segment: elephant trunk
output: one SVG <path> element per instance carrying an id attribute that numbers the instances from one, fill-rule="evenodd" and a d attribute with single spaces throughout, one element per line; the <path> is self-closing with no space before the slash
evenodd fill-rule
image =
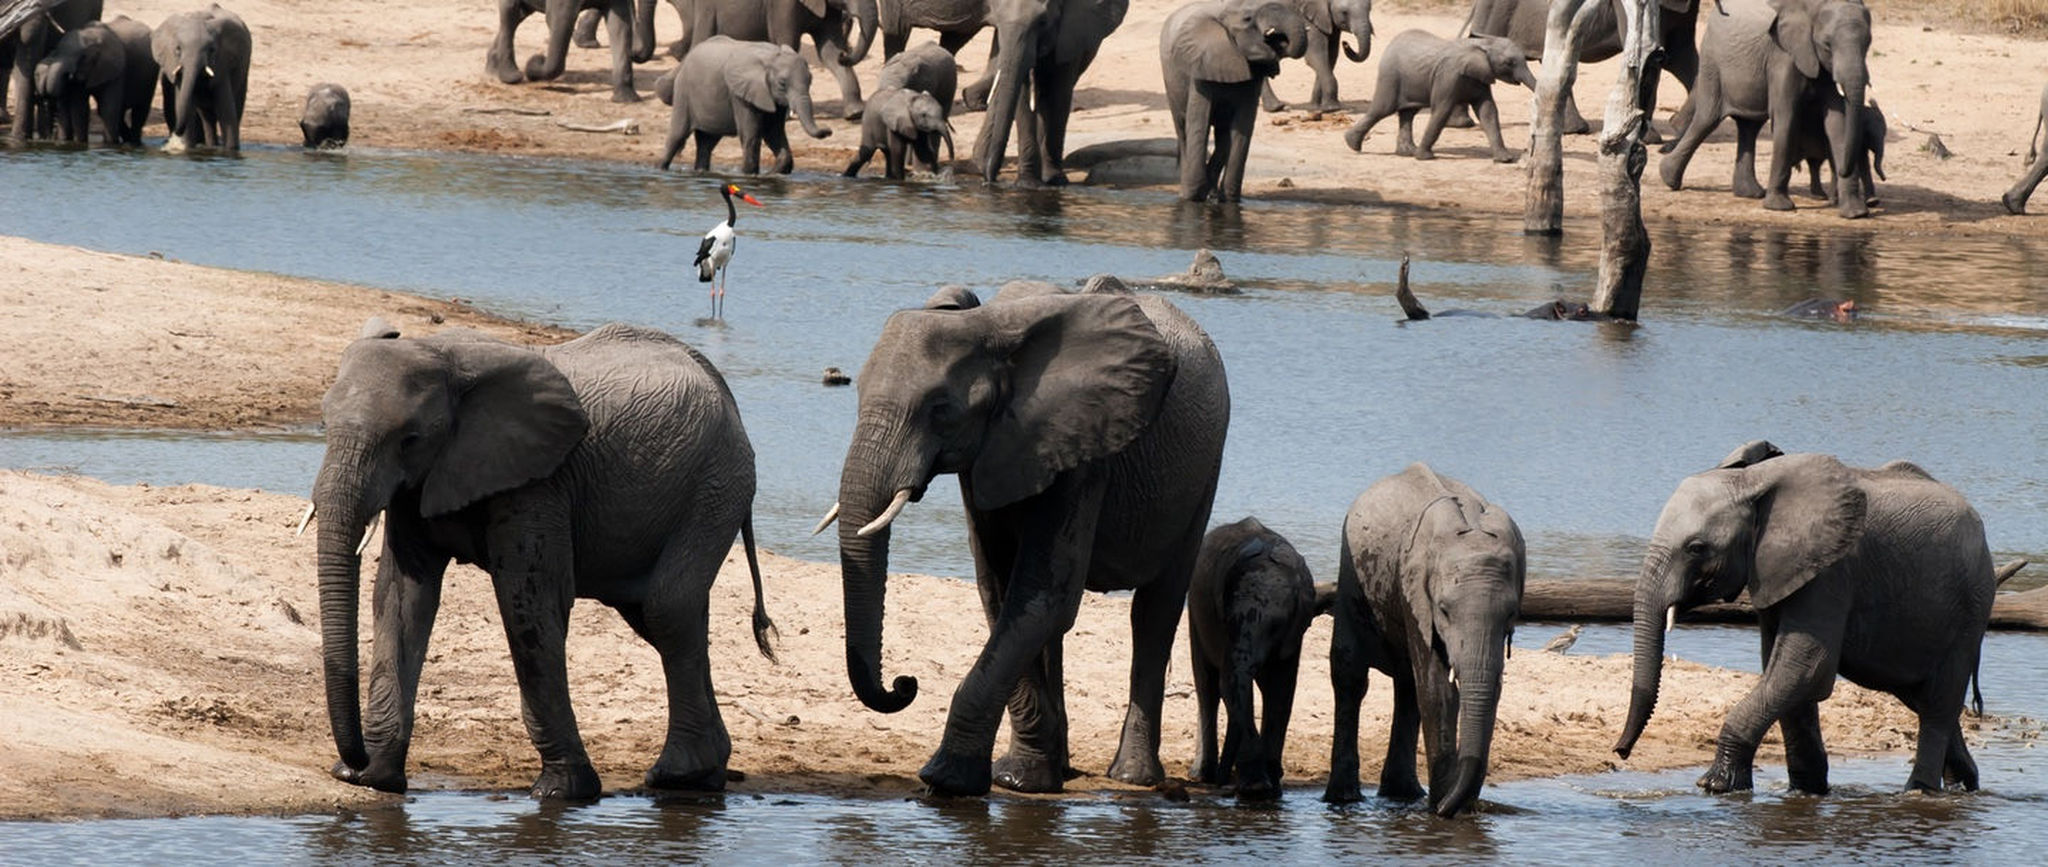
<path id="1" fill-rule="evenodd" d="M 830 130 L 820 127 L 814 117 L 807 81 L 804 86 L 790 88 L 789 103 L 792 112 L 797 118 L 804 131 L 813 138 L 820 139 L 827 137 L 831 134 Z"/>
<path id="2" fill-rule="evenodd" d="M 863 431 L 857 431 L 843 471 L 839 499 L 841 511 L 838 527 L 843 589 L 847 670 L 853 690 L 864 706 L 882 713 L 896 713 L 909 705 L 917 695 L 917 679 L 905 676 L 895 678 L 890 689 L 882 688 L 881 639 L 890 531 L 886 525 L 866 535 L 861 534 L 866 525 L 881 515 L 898 490 L 882 468 L 889 464 L 889 454 Z"/>
<path id="3" fill-rule="evenodd" d="M 319 519 L 317 568 L 322 640 L 322 654 L 326 700 L 333 735 L 341 761 L 351 769 L 360 771 L 369 765 L 361 724 L 360 683 L 357 634 L 361 559 L 357 549 L 373 510 L 364 504 L 369 451 L 360 442 L 331 441 L 316 482 L 313 501 Z"/>
<path id="4" fill-rule="evenodd" d="M 1355 63 L 1362 63 L 1370 57 L 1373 31 L 1369 16 L 1360 16 L 1360 20 L 1350 21 L 1348 29 L 1357 45 L 1356 51 L 1350 44 L 1343 43 L 1341 33 L 1337 37 L 1348 60 Z"/>
<path id="5" fill-rule="evenodd" d="M 941 140 L 945 147 L 945 165 L 950 166 L 955 160 L 956 156 L 952 129 L 949 122 L 940 131 Z"/>
<path id="6" fill-rule="evenodd" d="M 635 63 L 645 63 L 651 61 L 654 51 L 654 20 L 656 0 L 636 0 L 632 23 L 631 61 Z"/>
<path id="7" fill-rule="evenodd" d="M 1640 580 L 1634 604 L 1633 677 L 1629 712 L 1624 730 L 1614 749 L 1622 759 L 1628 758 L 1651 716 L 1658 698 L 1664 650 L 1667 611 L 1675 614 L 1675 606 L 1663 601 L 1660 595 L 1652 594 L 1651 575 L 1647 572 Z"/>
<path id="8" fill-rule="evenodd" d="M 200 77 L 205 73 L 186 64 L 173 73 L 177 76 L 177 97 L 176 116 L 172 121 L 172 138 L 180 140 L 188 146 L 194 143 L 196 128 L 199 124 L 196 97 Z"/>
<path id="9" fill-rule="evenodd" d="M 859 32 L 858 41 L 846 52 L 842 54 L 842 63 L 850 67 L 863 61 L 872 46 L 879 27 L 878 0 L 853 0 L 853 11 L 858 24 Z"/>
<path id="10" fill-rule="evenodd" d="M 1452 817 L 1464 810 L 1476 800 L 1485 780 L 1498 705 L 1505 637 L 1504 633 L 1499 640 L 1466 655 L 1457 668 L 1458 684 L 1457 757 L 1456 773 L 1449 791 L 1436 800 L 1435 811 L 1439 816 Z"/>
<path id="11" fill-rule="evenodd" d="M 974 158 L 981 168 L 984 181 L 993 184 L 998 180 L 1008 146 L 1012 125 L 1020 111 L 1025 110 L 1023 103 L 1028 91 L 1024 87 L 1039 51 L 1034 29 L 1026 21 L 1006 26 L 998 26 L 998 61 L 1001 65 L 989 97 L 987 117 L 976 142 Z"/>
<path id="12" fill-rule="evenodd" d="M 1859 218 L 1869 214 L 1865 193 L 1868 176 L 1865 134 L 1865 89 L 1867 78 L 1858 62 L 1846 64 L 1852 68 L 1847 72 L 1855 78 L 1838 77 L 1844 101 L 1843 134 L 1837 144 L 1836 163 L 1838 168 L 1837 205 L 1840 215 L 1846 218 Z"/>

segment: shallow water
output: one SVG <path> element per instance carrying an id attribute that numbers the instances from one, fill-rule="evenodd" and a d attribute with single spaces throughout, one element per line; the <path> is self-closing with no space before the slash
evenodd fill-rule
<path id="1" fill-rule="evenodd" d="M 760 456 L 762 544 L 797 557 L 831 560 L 831 540 L 805 534 L 832 500 L 855 395 L 817 385 L 823 366 L 857 370 L 889 310 L 918 304 L 941 282 L 990 289 L 1012 277 L 1075 281 L 1098 271 L 1144 277 L 1184 269 L 1194 247 L 1210 246 L 1249 291 L 1233 298 L 1174 297 L 1214 335 L 1231 373 L 1234 417 L 1216 519 L 1254 512 L 1292 537 L 1327 578 L 1345 505 L 1372 480 L 1420 458 L 1470 482 L 1517 515 L 1538 577 L 1628 574 L 1671 486 L 1753 436 L 1866 464 L 1911 457 L 1966 493 L 1984 514 L 1994 548 L 2007 554 L 2048 552 L 2048 456 L 2040 393 L 2048 356 L 2048 249 L 2020 240 L 1890 237 L 1879 222 L 1810 236 L 1772 230 L 1661 227 L 1641 329 L 1462 318 L 1399 326 L 1389 286 L 1402 253 L 1415 257 L 1417 291 L 1429 305 L 1513 312 L 1590 284 L 1592 225 L 1577 223 L 1569 247 L 1521 237 L 1513 219 L 1257 202 L 1229 212 L 1179 206 L 1162 195 L 1079 189 L 1047 194 L 800 178 L 740 180 L 770 207 L 743 212 L 726 328 L 702 328 L 703 289 L 684 275 L 699 231 L 720 218 L 713 179 L 618 166 L 354 151 L 341 155 L 254 148 L 237 160 L 38 148 L 0 152 L 0 188 L 62 208 L 0 209 L 0 231 L 54 242 L 467 298 L 488 309 L 583 327 L 618 318 L 668 329 L 707 352 L 732 380 Z M 299 817 L 0 824 L 0 861 L 273 861 L 874 860 L 877 847 L 911 862 L 1391 859 L 1605 862 L 1707 855 L 1717 861 L 2033 860 L 2048 832 L 2048 766 L 2026 741 L 2004 740 L 1977 751 L 1988 791 L 1954 799 L 1898 797 L 1904 758 L 1836 762 L 1834 797 L 1786 796 L 1781 766 L 1760 767 L 1758 794 L 1709 799 L 1690 787 L 1697 770 L 1524 781 L 1488 788 L 1489 812 L 1457 823 L 1381 802 L 1331 809 L 1298 787 L 1276 808 L 1242 808 L 1209 794 L 1180 805 L 1151 795 L 921 802 L 770 795 L 658 801 L 627 795 L 572 809 L 463 793 L 424 794 L 397 808 Z M 321 453 L 317 432 L 249 435 L 16 431 L 0 435 L 0 465 L 157 483 L 202 482 L 304 493 Z M 895 567 L 948 575 L 970 571 L 955 490 L 938 484 L 895 532 Z M 1992 713 L 2048 716 L 2039 665 L 2048 637 L 2003 634 L 1988 639 L 1983 681 Z M 1670 642 L 1675 655 L 1754 670 L 1752 630 L 1685 627 Z M 1872 315 L 1851 327 L 1787 321 L 1770 313 L 1811 294 L 1851 296 Z M 1623 626 L 1591 625 L 1574 653 L 1625 650 Z M 172 198 L 232 216 L 231 227 L 166 218 Z M 1556 628 L 1532 623 L 1516 636 L 1527 653 Z"/>
<path id="2" fill-rule="evenodd" d="M 2048 430 L 2039 401 L 2048 337 L 2048 246 L 2010 238 L 1896 238 L 1875 221 L 1850 232 L 1817 211 L 1818 235 L 1756 229 L 1658 227 L 1643 328 L 1464 318 L 1399 325 L 1389 286 L 1402 253 L 1414 256 L 1416 290 L 1429 305 L 1512 312 L 1591 284 L 1593 225 L 1579 222 L 1569 245 L 1522 237 L 1515 219 L 1262 202 L 1227 211 L 1181 206 L 1160 194 L 1081 189 L 1031 194 L 940 184 L 847 183 L 816 177 L 738 179 L 769 206 L 743 209 L 724 328 L 698 327 L 707 299 L 687 270 L 698 231 L 722 217 L 715 179 L 620 165 L 363 151 L 333 154 L 257 148 L 230 159 L 38 148 L 0 153 L 0 185 L 31 202 L 61 196 L 62 209 L 0 209 L 0 231 L 42 240 L 466 298 L 494 311 L 585 327 L 617 318 L 667 329 L 704 350 L 732 380 L 759 457 L 758 524 L 763 545 L 802 559 L 833 560 L 835 540 L 807 532 L 833 500 L 855 394 L 817 384 L 826 365 L 857 372 L 889 311 L 918 304 L 942 282 L 988 290 L 1013 277 L 1075 282 L 1097 271 L 1144 277 L 1183 270 L 1195 247 L 1211 246 L 1248 292 L 1232 297 L 1174 296 L 1214 337 L 1230 371 L 1234 415 L 1215 519 L 1255 513 L 1294 540 L 1322 576 L 1331 577 L 1343 510 L 1369 482 L 1418 459 L 1469 482 L 1517 516 L 1538 578 L 1631 574 L 1659 507 L 1676 482 L 1753 437 L 1869 465 L 1909 457 L 1964 492 L 1984 515 L 1993 548 L 2004 556 L 2048 553 Z M 318 452 L 303 436 L 258 437 L 0 432 L 0 466 L 67 466 L 118 481 L 226 483 L 305 493 Z M 955 487 L 940 483 L 895 526 L 893 567 L 955 576 L 971 572 Z M 1812 294 L 1854 297 L 1871 315 L 1849 327 L 1786 320 L 1771 313 Z M 198 195 L 198 211 L 232 213 L 234 226 L 164 218 L 161 201 Z M 120 177 L 119 183 L 77 184 L 81 171 Z"/>

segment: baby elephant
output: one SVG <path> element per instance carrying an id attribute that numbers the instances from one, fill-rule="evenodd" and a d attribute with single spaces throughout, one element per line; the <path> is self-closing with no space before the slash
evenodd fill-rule
<path id="1" fill-rule="evenodd" d="M 339 84 L 323 83 L 314 86 L 308 93 L 300 122 L 305 149 L 339 149 L 348 143 L 351 103 L 348 91 Z"/>
<path id="2" fill-rule="evenodd" d="M 1188 593 L 1189 645 L 1200 718 L 1200 755 L 1190 775 L 1200 782 L 1221 785 L 1234 779 L 1240 798 L 1278 797 L 1282 754 L 1295 689 L 1302 636 L 1314 615 L 1328 610 L 1334 592 L 1317 593 L 1305 561 L 1288 541 L 1251 516 L 1208 532 L 1201 546 Z M 1220 696 L 1228 717 L 1220 760 L 1216 748 L 1216 710 Z M 1253 689 L 1256 683 L 1263 699 L 1264 725 L 1253 724 Z"/>
<path id="3" fill-rule="evenodd" d="M 862 124 L 862 139 L 855 155 L 844 170 L 844 177 L 856 177 L 878 149 L 885 157 L 885 178 L 902 181 L 906 176 L 906 156 L 914 156 L 921 165 L 934 174 L 939 172 L 938 145 L 944 142 L 948 164 L 954 159 L 952 129 L 943 106 L 934 95 L 920 90 L 889 89 L 876 92 L 868 100 Z"/>
<path id="4" fill-rule="evenodd" d="M 2014 186 L 2002 196 L 2002 203 L 2008 212 L 2015 215 L 2023 214 L 2026 202 L 2035 189 L 2048 174 L 2048 144 L 2043 144 L 2042 129 L 2048 126 L 2048 88 L 2044 88 L 2034 130 L 2030 136 L 2028 158 L 2030 167 Z"/>
<path id="5" fill-rule="evenodd" d="M 1330 661 L 1336 707 L 1327 802 L 1359 799 L 1358 710 L 1366 691 L 1368 667 L 1390 676 L 1395 690 L 1392 722 L 1379 788 L 1381 798 L 1412 799 L 1425 795 L 1417 780 L 1416 741 L 1419 725 L 1428 762 L 1430 808 L 1440 816 L 1453 816 L 1476 801 L 1486 775 L 1505 655 L 1523 594 L 1526 561 L 1524 543 L 1515 521 L 1468 486 L 1417 463 L 1372 485 L 1353 504 L 1344 523 Z"/>
<path id="6" fill-rule="evenodd" d="M 91 22 L 67 32 L 34 68 L 34 97 L 55 122 L 61 140 L 83 144 L 90 138 L 88 100 L 97 105 L 108 144 L 140 144 L 143 125 L 150 110 L 158 68 L 150 53 L 151 29 L 122 15 L 107 23 Z"/>
<path id="7" fill-rule="evenodd" d="M 803 58 L 786 46 L 714 36 L 697 44 L 674 71 L 657 80 L 656 90 L 673 107 L 667 145 L 658 167 L 665 171 L 693 136 L 697 149 L 693 167 L 698 171 L 709 171 L 711 152 L 722 137 L 738 136 L 742 147 L 742 170 L 749 175 L 760 172 L 760 147 L 765 141 L 775 158 L 774 171 L 785 175 L 793 169 L 793 157 L 784 128 L 792 110 L 806 133 L 821 140 L 831 133 L 815 123 L 810 95 L 811 75 Z"/>
<path id="8" fill-rule="evenodd" d="M 1835 201 L 1842 171 L 1838 164 L 1837 145 L 1844 141 L 1846 113 L 1842 96 L 1831 91 L 1821 95 L 1823 111 L 1816 116 L 1809 116 L 1794 139 L 1794 145 L 1808 169 L 1812 197 Z M 1867 102 L 1860 116 L 1862 152 L 1848 157 L 1858 163 L 1852 175 L 1852 194 L 1861 195 L 1866 205 L 1878 204 L 1873 178 L 1885 180 L 1883 165 L 1885 140 L 1889 133 L 1888 124 L 1875 100 Z M 1831 176 L 1827 185 L 1822 182 L 1822 168 L 1827 167 Z"/>
<path id="9" fill-rule="evenodd" d="M 1447 40 L 1421 30 L 1408 30 L 1390 40 L 1382 54 L 1373 101 L 1365 114 L 1344 133 L 1345 143 L 1356 152 L 1373 126 L 1389 115 L 1399 113 L 1399 134 L 1395 154 L 1425 160 L 1434 159 L 1433 146 L 1447 122 L 1468 106 L 1473 110 L 1489 141 L 1495 162 L 1511 162 L 1518 157 L 1503 142 L 1491 86 L 1498 80 L 1512 81 L 1534 90 L 1537 84 L 1519 45 L 1503 37 L 1478 36 Z M 1424 107 L 1430 110 L 1430 120 L 1418 148 L 1413 136 L 1413 117 Z"/>
<path id="10" fill-rule="evenodd" d="M 930 94 L 939 102 L 945 116 L 950 117 L 958 87 L 957 65 L 952 54 L 936 43 L 927 42 L 889 58 L 882 67 L 877 80 L 876 91 L 893 89 L 919 90 Z"/>

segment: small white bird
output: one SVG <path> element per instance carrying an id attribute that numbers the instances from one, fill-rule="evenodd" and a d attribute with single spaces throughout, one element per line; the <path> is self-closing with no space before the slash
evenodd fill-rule
<path id="1" fill-rule="evenodd" d="M 1583 629 L 1583 624 L 1575 624 L 1564 632 L 1555 637 L 1543 647 L 1543 651 L 1562 654 L 1569 650 L 1576 641 Z"/>
<path id="2" fill-rule="evenodd" d="M 760 202 L 742 191 L 734 184 L 726 183 L 720 189 L 728 211 L 727 218 L 707 232 L 702 239 L 694 261 L 700 282 L 710 283 L 716 278 L 718 283 L 711 289 L 712 320 L 722 319 L 722 302 L 724 294 L 724 274 L 736 248 L 734 226 L 737 214 L 733 201 L 734 193 L 751 205 L 762 207 Z"/>

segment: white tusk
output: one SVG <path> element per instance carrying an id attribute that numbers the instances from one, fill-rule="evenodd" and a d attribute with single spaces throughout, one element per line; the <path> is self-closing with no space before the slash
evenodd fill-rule
<path id="1" fill-rule="evenodd" d="M 890 524 L 900 513 L 909 501 L 911 492 L 907 489 L 900 489 L 891 503 L 882 514 L 858 530 L 857 535 L 863 537 L 868 536 L 887 528 Z"/>
<path id="2" fill-rule="evenodd" d="M 1665 631 L 1667 634 L 1675 628 L 1676 606 L 1674 605 L 1667 608 L 1665 622 Z"/>
<path id="3" fill-rule="evenodd" d="M 828 512 L 814 528 L 811 535 L 815 536 L 821 533 L 828 527 L 838 519 L 840 511 L 840 504 L 836 501 Z"/>
<path id="4" fill-rule="evenodd" d="M 1448 681 L 1452 687 L 1456 687 L 1458 684 L 1458 676 L 1455 667 L 1451 667 L 1449 670 Z"/>
<path id="5" fill-rule="evenodd" d="M 1271 37 L 1277 33 L 1277 28 L 1272 28 L 1270 27 L 1265 30 L 1263 35 L 1266 37 Z"/>
<path id="6" fill-rule="evenodd" d="M 366 527 L 364 534 L 356 549 L 356 555 L 360 557 L 367 548 L 381 521 L 381 513 L 373 517 Z"/>
<path id="7" fill-rule="evenodd" d="M 216 75 L 214 68 L 210 66 L 204 67 L 204 74 L 210 77 L 215 77 Z"/>
<path id="8" fill-rule="evenodd" d="M 294 534 L 294 538 L 301 537 L 315 516 L 316 506 L 310 503 L 298 524 Z"/>

